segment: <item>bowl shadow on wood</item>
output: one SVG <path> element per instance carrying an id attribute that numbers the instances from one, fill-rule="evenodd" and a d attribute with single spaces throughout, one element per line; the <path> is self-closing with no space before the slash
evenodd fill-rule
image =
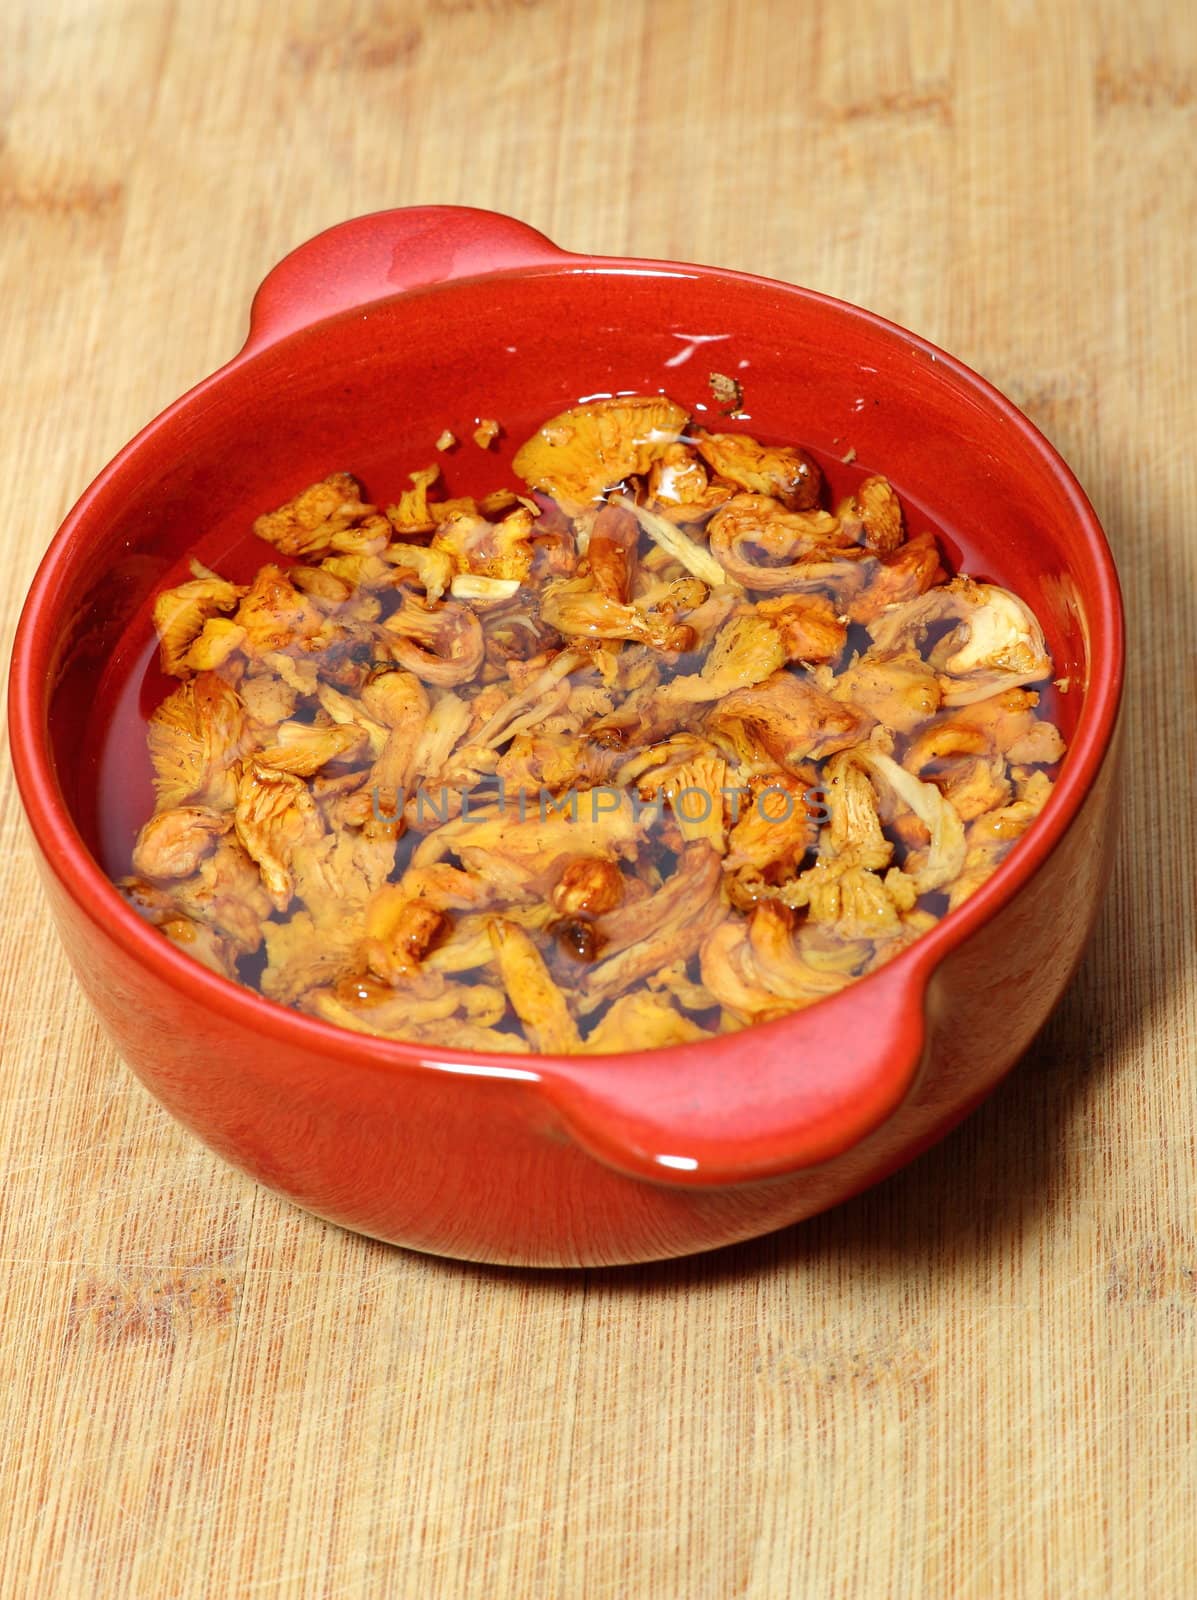
<path id="1" fill-rule="evenodd" d="M 1115 1140 L 1116 1129 L 1083 1130 L 1097 1092 L 1149 1015 L 1141 957 L 1128 966 L 1124 938 L 1127 912 L 1121 896 L 1112 892 L 1087 956 L 1059 1006 L 1008 1079 L 961 1126 L 903 1170 L 835 1208 L 772 1234 L 695 1256 L 612 1268 L 522 1269 L 426 1258 L 430 1270 L 557 1287 L 571 1281 L 609 1294 L 689 1292 L 733 1280 L 835 1266 L 880 1277 L 911 1272 L 977 1271 L 987 1259 L 1016 1247 L 1066 1192 L 1072 1163 L 1099 1160 L 1101 1149 Z"/>

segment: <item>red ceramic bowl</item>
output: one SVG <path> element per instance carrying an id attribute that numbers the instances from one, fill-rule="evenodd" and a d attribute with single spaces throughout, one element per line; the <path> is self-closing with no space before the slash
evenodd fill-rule
<path id="1" fill-rule="evenodd" d="M 771 1230 L 827 1207 L 906 1162 L 974 1107 L 1018 1058 L 1067 984 L 1094 920 L 1111 861 L 1123 644 L 1117 576 L 1096 517 L 1069 470 L 1033 426 L 983 380 L 925 342 L 869 313 L 799 288 L 707 267 L 569 255 L 517 221 L 480 211 L 434 208 L 386 212 L 336 226 L 288 256 L 261 285 L 242 352 L 148 425 L 92 484 L 66 520 L 38 572 L 19 627 L 10 686 L 15 766 L 52 910 L 80 983 L 119 1050 L 154 1096 L 221 1155 L 301 1206 L 356 1230 L 426 1251 L 490 1262 L 548 1265 L 609 1264 L 685 1254 Z M 497 416 L 507 429 L 498 457 L 464 446 L 449 469 L 456 493 L 494 486 L 512 450 L 544 416 L 594 393 L 665 389 L 687 405 L 709 405 L 712 367 L 742 380 L 751 430 L 811 447 L 838 487 L 864 470 L 883 471 L 972 573 L 1013 587 L 1038 613 L 1068 690 L 1052 708 L 1071 745 L 1043 817 L 982 890 L 886 968 L 803 1013 L 715 1041 L 610 1059 L 468 1055 L 360 1037 L 276 1006 L 192 962 L 134 914 L 108 883 L 150 801 L 141 722 L 165 685 L 154 677 L 148 601 L 195 554 L 238 577 L 262 560 L 246 533 L 251 516 L 333 468 L 353 470 L 376 496 L 393 495 L 445 425 L 466 439 L 477 415 Z"/>

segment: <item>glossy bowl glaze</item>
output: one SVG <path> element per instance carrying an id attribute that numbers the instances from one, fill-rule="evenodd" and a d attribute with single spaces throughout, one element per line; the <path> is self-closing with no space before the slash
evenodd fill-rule
<path id="1" fill-rule="evenodd" d="M 159 1101 L 225 1158 L 300 1205 L 350 1228 L 439 1255 L 530 1265 L 613 1264 L 694 1252 L 774 1229 L 831 1205 L 909 1160 L 969 1111 L 1016 1061 L 1067 984 L 1097 913 L 1112 854 L 1123 643 L 1117 576 L 1096 517 L 1069 470 L 1027 419 L 980 378 L 922 340 L 860 309 L 787 285 L 708 267 L 569 255 L 517 221 L 485 212 L 435 207 L 379 213 L 331 229 L 284 259 L 260 287 L 243 351 L 147 426 L 91 485 L 59 531 L 34 582 L 18 631 L 10 688 L 15 767 L 52 911 L 81 985 L 120 1052 Z M 1012 586 L 1038 613 L 1067 691 L 1052 708 L 1071 745 L 1044 815 L 980 892 L 885 968 L 807 1011 L 715 1041 L 613 1058 L 470 1055 L 370 1039 L 285 1010 L 197 965 L 136 916 L 107 881 L 115 856 L 97 800 L 125 800 L 128 820 L 148 795 L 144 745 L 96 735 L 121 697 L 148 715 L 149 600 L 194 554 L 227 570 L 258 564 L 246 535 L 251 517 L 333 468 L 354 471 L 377 496 L 393 495 L 445 425 L 464 439 L 480 414 L 500 418 L 507 432 L 497 456 L 463 447 L 449 476 L 455 493 L 494 487 L 525 432 L 564 405 L 598 393 L 665 389 L 686 405 L 712 408 L 712 368 L 743 382 L 750 431 L 807 445 L 832 472 L 855 450 L 856 470 L 884 471 L 974 574 Z"/>

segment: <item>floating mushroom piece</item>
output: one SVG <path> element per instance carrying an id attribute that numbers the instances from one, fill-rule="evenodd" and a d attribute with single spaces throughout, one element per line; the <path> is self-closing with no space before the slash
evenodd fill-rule
<path id="1" fill-rule="evenodd" d="M 633 395 L 586 402 L 570 409 L 544 423 L 517 452 L 512 470 L 531 487 L 549 494 L 568 513 L 578 513 L 594 503 L 607 490 L 633 476 L 644 475 L 684 430 L 688 416 L 682 407 L 664 395 L 638 396 Z"/>

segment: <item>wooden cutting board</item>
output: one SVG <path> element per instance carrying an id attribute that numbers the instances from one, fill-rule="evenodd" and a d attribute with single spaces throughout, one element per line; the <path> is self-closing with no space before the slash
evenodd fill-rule
<path id="1" fill-rule="evenodd" d="M 0 1235 L 0 1594 L 6 1597 L 418 1596 L 666 1600 L 1197 1595 L 1197 1323 L 1194 723 L 1197 24 L 1181 0 L 812 5 L 704 0 L 312 0 L 306 4 L 8 0 L 0 56 L 0 616 L 6 647 L 38 555 L 76 494 L 136 427 L 237 347 L 254 284 L 285 250 L 341 217 L 402 202 L 463 202 L 512 211 L 574 249 L 700 259 L 792 279 L 865 304 L 932 337 L 997 381 L 1047 430 L 1086 483 L 1117 549 L 1133 620 L 1126 828 L 1110 905 L 1082 974 L 1014 1079 L 948 1143 L 874 1193 L 804 1227 L 712 1258 L 623 1272 L 521 1276 L 414 1257 L 316 1223 L 224 1168 L 157 1110 L 114 1057 L 77 995 L 45 919 L 7 766 L 0 773 L 0 1115 L 4 1195 Z"/>

